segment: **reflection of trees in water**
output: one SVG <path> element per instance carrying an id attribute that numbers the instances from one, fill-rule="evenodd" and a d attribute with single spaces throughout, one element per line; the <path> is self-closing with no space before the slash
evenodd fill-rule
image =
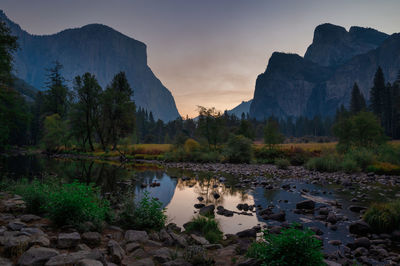
<path id="1" fill-rule="evenodd" d="M 239 196 L 242 201 L 248 200 L 249 196 L 245 188 L 235 188 L 236 182 L 231 178 L 228 187 L 223 182 L 219 182 L 219 178 L 213 173 L 202 173 L 198 174 L 182 171 L 178 171 L 168 171 L 168 174 L 178 178 L 177 183 L 177 188 L 182 191 L 188 187 L 192 187 L 194 192 L 199 196 L 203 197 L 205 199 L 201 203 L 208 204 L 223 205 L 226 196 Z M 220 197 L 216 199 L 214 196 L 215 193 L 218 193 Z M 183 181 L 182 177 L 191 178 Z"/>

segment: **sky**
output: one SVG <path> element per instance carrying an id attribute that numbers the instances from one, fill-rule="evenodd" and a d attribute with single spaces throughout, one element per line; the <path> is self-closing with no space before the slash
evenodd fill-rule
<path id="1" fill-rule="evenodd" d="M 389 34 L 400 32 L 400 0 L 270 0 L 111 0 L 0 0 L 0 7 L 8 17 L 30 33 L 39 35 L 56 33 L 67 28 L 76 28 L 92 23 L 99 23 L 107 25 L 147 45 L 148 63 L 155 74 L 173 94 L 179 111 L 182 116 L 194 117 L 198 106 L 215 107 L 219 110 L 231 109 L 243 101 L 252 100 L 257 76 L 265 71 L 269 58 L 274 51 L 296 53 L 302 56 L 312 41 L 314 28 L 318 25 L 326 22 L 343 26 L 348 30 L 350 26 L 371 27 Z"/>

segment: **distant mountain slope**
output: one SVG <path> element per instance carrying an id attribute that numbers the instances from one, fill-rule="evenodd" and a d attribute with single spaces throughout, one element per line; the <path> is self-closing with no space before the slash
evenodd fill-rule
<path id="1" fill-rule="evenodd" d="M 250 108 L 250 116 L 261 120 L 272 115 L 282 118 L 303 116 L 312 117 L 316 115 L 325 116 L 332 116 L 341 104 L 348 106 L 350 100 L 353 83 L 357 82 L 364 95 L 368 100 L 375 72 L 380 65 L 384 72 L 386 81 L 393 82 L 400 68 L 400 34 L 387 35 L 373 29 L 357 27 L 351 27 L 349 33 L 342 27 L 329 24 L 323 24 L 315 28 L 313 43 L 308 49 L 304 57 L 293 54 L 273 53 L 269 61 L 266 71 L 258 76 L 253 99 Z"/>
<path id="2" fill-rule="evenodd" d="M 131 86 L 134 90 L 134 99 L 139 106 L 153 112 L 154 116 L 165 121 L 173 120 L 179 116 L 173 96 L 170 92 L 153 73 L 147 64 L 146 44 L 124 35 L 107 26 L 98 24 L 91 24 L 77 29 L 68 29 L 52 35 L 38 36 L 32 35 L 21 29 L 19 25 L 9 20 L 1 10 L 0 19 L 5 21 L 11 29 L 13 34 L 19 37 L 20 50 L 15 54 L 15 61 L 16 75 L 37 88 L 43 90 L 46 77 L 46 71 L 56 59 L 64 66 L 63 75 L 71 82 L 75 76 L 88 72 L 94 73 L 102 86 L 104 87 L 110 83 L 114 75 L 120 71 L 125 71 Z"/>
<path id="3" fill-rule="evenodd" d="M 362 54 L 378 47 L 389 35 L 370 28 L 354 27 L 350 28 L 348 33 L 345 28 L 327 23 L 317 26 L 314 33 L 313 43 L 308 48 L 303 58 L 319 64 L 323 66 L 336 66 L 344 63 L 355 55 Z"/>
<path id="4" fill-rule="evenodd" d="M 239 118 L 241 118 L 243 112 L 246 116 L 250 111 L 250 107 L 252 100 L 248 100 L 250 101 L 243 101 L 238 105 L 232 109 L 227 111 L 228 114 L 233 114 L 237 116 Z"/>
<path id="5" fill-rule="evenodd" d="M 12 87 L 22 95 L 24 96 L 26 100 L 30 101 L 34 101 L 35 96 L 38 90 L 23 80 L 17 77 L 13 76 L 13 80 Z"/>

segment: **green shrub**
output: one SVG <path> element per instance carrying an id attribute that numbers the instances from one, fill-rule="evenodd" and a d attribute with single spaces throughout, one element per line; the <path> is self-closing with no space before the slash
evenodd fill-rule
<path id="1" fill-rule="evenodd" d="M 351 158 L 349 158 L 345 157 L 341 163 L 340 166 L 341 170 L 342 170 L 347 173 L 351 173 L 358 172 L 361 170 L 356 161 Z"/>
<path id="2" fill-rule="evenodd" d="M 43 214 L 45 211 L 45 207 L 48 202 L 49 193 L 51 191 L 49 183 L 42 183 L 37 180 L 34 180 L 30 183 L 25 179 L 14 185 L 13 192 L 21 196 L 25 202 L 27 209 L 28 213 L 39 214 Z"/>
<path id="3" fill-rule="evenodd" d="M 200 148 L 200 144 L 196 141 L 193 139 L 190 138 L 186 140 L 184 144 L 184 149 L 186 153 L 189 153 L 199 149 Z"/>
<path id="4" fill-rule="evenodd" d="M 199 216 L 198 217 L 194 217 L 186 226 L 185 228 L 188 233 L 192 233 L 195 232 L 199 233 L 205 237 L 210 243 L 218 243 L 222 241 L 223 235 L 222 231 L 220 230 L 218 222 L 213 218 L 209 217 Z"/>
<path id="5" fill-rule="evenodd" d="M 310 230 L 304 230 L 304 231 L 296 229 L 292 225 L 292 227 L 281 231 L 281 234 L 271 234 L 264 230 L 263 240 L 253 243 L 247 252 L 247 256 L 253 258 L 258 259 L 262 265 L 274 266 L 283 265 L 303 265 L 314 266 L 324 265 L 323 260 L 323 255 L 321 251 L 322 243 L 314 237 L 314 233 Z"/>
<path id="6" fill-rule="evenodd" d="M 339 171 L 340 169 L 340 158 L 334 155 L 326 155 L 321 157 L 311 158 L 306 164 L 306 168 L 310 170 L 316 170 L 322 172 L 332 172 Z"/>
<path id="7" fill-rule="evenodd" d="M 81 226 L 84 222 L 92 222 L 97 228 L 101 227 L 103 222 L 110 217 L 110 211 L 109 202 L 106 200 L 101 198 L 99 190 L 91 185 L 88 185 L 74 181 L 73 183 L 60 185 L 57 189 L 49 191 L 47 202 L 45 204 L 45 209 L 49 217 L 58 226 L 67 225 Z"/>
<path id="8" fill-rule="evenodd" d="M 400 175 L 400 166 L 396 165 L 386 162 L 377 162 L 367 167 L 366 171 L 369 172 L 373 172 L 377 174 L 386 175 Z"/>
<path id="9" fill-rule="evenodd" d="M 251 160 L 253 155 L 253 151 L 252 142 L 251 140 L 241 135 L 231 135 L 228 140 L 228 141 L 225 146 L 223 152 L 226 157 L 226 161 L 233 163 L 249 163 Z"/>
<path id="10" fill-rule="evenodd" d="M 311 153 L 304 150 L 300 148 L 294 148 L 294 149 L 290 151 L 287 155 L 291 165 L 297 166 L 305 164 L 312 156 Z"/>
<path id="11" fill-rule="evenodd" d="M 275 159 L 282 158 L 284 158 L 284 153 L 282 150 L 274 148 L 271 148 L 271 149 L 265 146 L 261 147 L 263 148 L 257 148 L 254 153 L 257 161 L 263 163 L 274 163 Z"/>
<path id="12" fill-rule="evenodd" d="M 168 216 L 165 215 L 165 209 L 162 208 L 162 203 L 158 200 L 156 198 L 150 197 L 149 192 L 145 191 L 142 199 L 136 204 L 134 203 L 133 199 L 126 203 L 123 211 L 121 214 L 120 221 L 125 227 L 134 229 L 143 230 L 158 230 L 164 227 Z"/>
<path id="13" fill-rule="evenodd" d="M 400 201 L 399 200 L 389 203 L 376 203 L 371 205 L 366 212 L 363 217 L 363 218 L 371 227 L 374 232 L 379 233 L 389 233 L 395 230 L 400 228 Z"/>
<path id="14" fill-rule="evenodd" d="M 278 158 L 280 159 L 276 159 L 274 163 L 279 169 L 288 169 L 289 165 L 290 167 L 290 162 L 286 159 L 282 159 Z"/>
<path id="15" fill-rule="evenodd" d="M 375 157 L 373 152 L 372 151 L 365 148 L 357 148 L 359 149 L 354 149 L 345 154 L 345 160 L 348 159 L 350 159 L 356 162 L 357 166 L 364 170 L 370 165 L 373 163 Z"/>
<path id="16" fill-rule="evenodd" d="M 391 145 L 380 145 L 376 150 L 376 152 L 378 156 L 377 160 L 383 162 L 389 163 L 397 165 L 400 165 L 400 147 L 394 147 Z"/>

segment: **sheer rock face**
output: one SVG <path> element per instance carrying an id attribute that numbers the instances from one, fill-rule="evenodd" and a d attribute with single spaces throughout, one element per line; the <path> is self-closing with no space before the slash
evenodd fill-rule
<path id="1" fill-rule="evenodd" d="M 104 88 L 110 83 L 114 75 L 121 71 L 125 71 L 129 82 L 134 91 L 134 99 L 139 106 L 153 112 L 154 116 L 165 121 L 173 120 L 179 116 L 173 96 L 154 74 L 147 64 L 146 44 L 124 35 L 107 26 L 99 24 L 91 24 L 80 28 L 64 30 L 56 34 L 40 36 L 32 35 L 21 29 L 20 26 L 9 20 L 1 10 L 0 13 L 0 20 L 5 21 L 14 35 L 18 36 L 18 41 L 20 48 L 16 53 L 14 65 L 16 70 L 16 75 L 33 86 L 41 90 L 45 89 L 46 69 L 50 68 L 56 59 L 64 66 L 62 73 L 71 86 L 74 77 L 89 72 L 95 74 L 100 84 Z"/>
<path id="2" fill-rule="evenodd" d="M 337 66 L 344 63 L 355 55 L 362 54 L 378 47 L 388 36 L 388 35 L 370 28 L 354 27 L 350 28 L 348 33 L 345 28 L 330 24 L 323 24 L 318 26 L 317 26 L 314 32 L 314 36 L 313 43 L 308 48 L 305 54 L 304 58 L 324 66 Z"/>
<path id="3" fill-rule="evenodd" d="M 273 53 L 269 61 L 266 71 L 258 76 L 253 100 L 250 109 L 250 116 L 260 120 L 267 118 L 272 115 L 281 118 L 305 116 L 312 117 L 316 115 L 325 116 L 332 116 L 341 104 L 348 106 L 353 85 L 356 81 L 367 100 L 376 69 L 381 66 L 384 72 L 386 81 L 393 82 L 400 68 L 400 34 L 394 34 L 390 36 L 372 29 L 357 27 L 351 27 L 349 33 L 342 27 L 329 24 L 324 24 L 317 27 L 315 31 L 313 44 L 309 47 L 304 57 L 295 54 Z"/>

